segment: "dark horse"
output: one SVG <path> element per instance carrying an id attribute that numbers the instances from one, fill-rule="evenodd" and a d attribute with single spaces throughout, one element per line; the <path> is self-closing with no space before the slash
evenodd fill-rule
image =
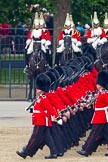
<path id="1" fill-rule="evenodd" d="M 31 101 L 36 98 L 35 82 L 35 79 L 37 75 L 43 72 L 45 72 L 48 67 L 47 64 L 44 54 L 41 49 L 41 42 L 39 41 L 35 41 L 33 44 L 33 52 L 31 56 L 30 55 L 29 66 L 30 66 L 29 71 L 27 74 L 27 75 L 29 82 L 29 90 L 28 97 L 28 101 Z M 33 94 L 32 96 L 32 92 L 33 90 Z"/>
<path id="2" fill-rule="evenodd" d="M 71 35 L 68 35 L 68 34 L 64 36 L 64 50 L 61 55 L 60 57 L 59 64 L 60 65 L 64 65 L 65 63 L 66 62 L 71 59 L 75 58 L 76 56 L 80 56 L 81 54 L 81 52 L 74 52 L 74 49 L 78 47 L 75 47 L 75 45 L 76 44 L 72 43 L 72 39 Z"/>
<path id="3" fill-rule="evenodd" d="M 98 71 L 103 70 L 107 70 L 108 68 L 108 41 L 102 45 L 98 47 L 97 46 L 96 52 L 97 50 L 97 59 L 95 65 L 95 66 L 97 70 Z"/>

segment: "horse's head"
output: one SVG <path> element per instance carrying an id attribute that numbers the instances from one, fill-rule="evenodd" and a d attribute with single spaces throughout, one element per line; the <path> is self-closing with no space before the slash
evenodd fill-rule
<path id="1" fill-rule="evenodd" d="M 34 41 L 33 46 L 33 55 L 38 56 L 41 50 L 41 41 Z"/>
<path id="2" fill-rule="evenodd" d="M 64 38 L 64 45 L 65 49 L 69 50 L 71 46 L 71 36 L 69 35 L 65 35 Z"/>

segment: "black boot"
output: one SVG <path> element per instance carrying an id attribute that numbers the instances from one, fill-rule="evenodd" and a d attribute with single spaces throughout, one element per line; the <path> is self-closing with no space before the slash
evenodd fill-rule
<path id="1" fill-rule="evenodd" d="M 52 154 L 54 155 L 45 156 L 45 159 L 56 159 L 57 158 L 57 154 Z"/>
<path id="2" fill-rule="evenodd" d="M 31 54 L 25 54 L 25 63 L 26 65 L 24 69 L 24 73 L 28 73 L 30 69 L 29 64 L 29 62 Z"/>
<path id="3" fill-rule="evenodd" d="M 81 151 L 77 151 L 78 154 L 88 157 L 89 154 L 85 151 L 83 150 L 79 150 Z"/>
<path id="4" fill-rule="evenodd" d="M 24 69 L 24 73 L 29 73 L 30 68 L 27 64 Z"/>
<path id="5" fill-rule="evenodd" d="M 24 160 L 27 156 L 22 150 L 21 152 L 17 151 L 16 150 L 16 154 L 23 158 Z"/>

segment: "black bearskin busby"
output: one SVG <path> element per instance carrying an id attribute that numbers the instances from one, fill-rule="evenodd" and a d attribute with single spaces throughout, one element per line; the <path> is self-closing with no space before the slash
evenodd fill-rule
<path id="1" fill-rule="evenodd" d="M 36 78 L 35 85 L 36 89 L 43 90 L 41 91 L 48 92 L 50 89 L 51 81 L 49 77 L 44 73 L 39 74 Z"/>
<path id="2" fill-rule="evenodd" d="M 55 90 L 56 88 L 56 79 L 57 81 L 55 74 L 53 72 L 49 71 L 48 70 L 45 74 L 50 78 L 51 82 L 50 88 L 51 90 Z"/>
<path id="3" fill-rule="evenodd" d="M 99 72 L 97 77 L 96 84 L 98 84 L 105 88 L 107 91 L 108 89 L 108 70 L 103 70 Z"/>

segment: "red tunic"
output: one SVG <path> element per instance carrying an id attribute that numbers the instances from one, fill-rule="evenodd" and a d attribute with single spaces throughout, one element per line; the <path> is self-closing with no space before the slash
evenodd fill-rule
<path id="1" fill-rule="evenodd" d="M 93 124 L 97 124 L 108 123 L 108 91 L 104 90 L 106 91 L 100 92 L 99 93 L 96 100 L 95 104 L 95 108 L 93 109 L 95 109 L 93 117 L 91 123 Z"/>
<path id="2" fill-rule="evenodd" d="M 65 95 L 66 89 L 61 87 L 58 87 L 56 91 L 57 95 L 61 98 L 63 102 L 66 106 L 67 107 L 68 106 L 72 106 L 72 104 L 70 100 L 66 95 L 66 93 Z"/>
<path id="3" fill-rule="evenodd" d="M 87 35 L 87 39 L 90 38 L 94 37 L 93 36 L 93 31 L 94 33 L 93 29 L 89 29 Z M 101 38 L 106 38 L 106 34 L 103 28 L 101 28 L 101 33 L 100 38 L 103 39 Z M 98 34 L 98 28 L 97 30 L 97 36 Z"/>
<path id="4" fill-rule="evenodd" d="M 39 125 L 52 126 L 51 116 L 54 116 L 56 119 L 58 116 L 58 114 L 54 107 L 51 105 L 47 97 L 45 96 L 47 95 L 42 96 L 44 95 L 40 95 L 36 101 L 34 107 L 32 117 L 32 123 L 35 125 Z"/>
<path id="5" fill-rule="evenodd" d="M 72 35 L 71 33 L 72 38 L 76 38 L 78 42 L 79 40 L 81 43 L 81 40 L 80 33 L 75 29 L 73 29 L 72 31 Z M 59 35 L 58 38 L 59 42 L 61 40 L 63 40 L 64 36 L 64 30 L 61 30 Z"/>
<path id="6" fill-rule="evenodd" d="M 65 109 L 66 106 L 65 105 L 58 95 L 57 95 L 56 91 L 51 91 L 47 93 L 46 92 L 46 96 L 49 100 L 51 104 L 56 110 L 58 112 L 59 112 Z"/>
<path id="7" fill-rule="evenodd" d="M 29 30 L 27 34 L 27 39 L 32 39 L 32 30 Z"/>
<path id="8" fill-rule="evenodd" d="M 48 29 L 42 30 L 44 33 L 46 42 L 47 40 L 50 41 L 51 41 L 51 37 L 50 33 Z"/>

